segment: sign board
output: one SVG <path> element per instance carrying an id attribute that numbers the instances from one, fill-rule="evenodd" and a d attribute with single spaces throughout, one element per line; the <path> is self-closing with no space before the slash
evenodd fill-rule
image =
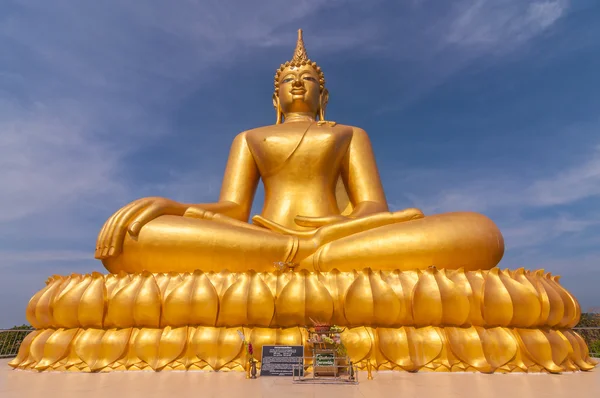
<path id="1" fill-rule="evenodd" d="M 332 351 L 327 353 L 316 353 L 316 359 L 315 357 L 316 363 L 314 364 L 318 367 L 331 367 L 335 366 L 335 355 Z"/>
<path id="2" fill-rule="evenodd" d="M 294 376 L 294 365 L 303 364 L 304 348 L 303 346 L 268 346 L 266 345 L 262 347 L 262 356 L 260 376 Z"/>

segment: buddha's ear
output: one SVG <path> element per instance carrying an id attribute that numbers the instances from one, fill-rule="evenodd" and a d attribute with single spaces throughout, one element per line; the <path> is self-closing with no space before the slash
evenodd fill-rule
<path id="1" fill-rule="evenodd" d="M 281 110 L 279 97 L 274 93 L 272 98 L 273 100 L 273 105 L 276 111 L 276 124 L 281 124 L 282 120 L 282 114 Z"/>
<path id="2" fill-rule="evenodd" d="M 326 109 L 329 99 L 329 94 L 328 89 L 324 88 L 320 95 L 320 99 L 319 116 L 320 120 L 323 121 L 325 120 L 325 115 Z"/>

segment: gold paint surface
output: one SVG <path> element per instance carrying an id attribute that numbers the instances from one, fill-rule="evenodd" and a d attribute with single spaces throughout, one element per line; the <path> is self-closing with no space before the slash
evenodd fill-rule
<path id="1" fill-rule="evenodd" d="M 250 271 L 242 273 L 204 273 L 200 271 L 187 274 L 127 274 L 54 276 L 48 280 L 47 285 L 31 299 L 27 308 L 27 320 L 37 329 L 90 327 L 90 315 L 79 308 L 96 308 L 95 327 L 106 329 L 135 327 L 146 328 L 193 326 L 233 327 L 238 326 L 281 327 L 304 326 L 311 324 L 311 319 L 346 326 L 392 327 L 409 326 L 553 327 L 561 329 L 574 327 L 580 319 L 580 309 L 576 299 L 548 274 L 521 270 L 514 271 L 494 269 L 490 271 L 438 270 L 434 269 L 386 272 L 367 269 L 359 271 L 311 273 L 306 271 L 266 273 Z M 542 303 L 548 295 L 555 299 L 548 301 L 547 319 L 540 317 Z M 87 299 L 68 303 L 69 313 L 64 308 L 65 298 L 74 296 Z M 541 290 L 530 289 L 530 282 L 553 280 L 554 283 L 536 284 Z M 481 298 L 473 293 L 485 285 Z M 485 305 L 470 305 L 480 302 Z"/>
<path id="2" fill-rule="evenodd" d="M 248 358 L 238 334 L 238 330 L 254 342 L 257 354 L 263 345 L 300 345 L 308 337 L 304 328 L 270 328 L 166 327 L 162 329 L 138 328 L 117 330 L 85 329 L 48 329 L 33 332 L 23 343 L 17 357 L 8 364 L 15 368 L 26 369 L 86 372 L 106 372 L 125 370 L 199 370 L 244 371 Z M 342 340 L 349 348 L 350 359 L 361 369 L 371 367 L 376 370 L 435 371 L 524 372 L 558 372 L 593 369 L 595 363 L 579 343 L 580 337 L 571 331 L 509 328 L 443 327 L 422 327 L 380 328 L 360 327 L 348 329 L 342 333 Z M 260 359 L 260 354 L 254 357 Z"/>

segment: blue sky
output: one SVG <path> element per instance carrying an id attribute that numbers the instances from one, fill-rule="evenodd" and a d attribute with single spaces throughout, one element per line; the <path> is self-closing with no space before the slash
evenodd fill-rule
<path id="1" fill-rule="evenodd" d="M 309 56 L 323 67 L 331 95 L 327 119 L 363 127 L 371 137 L 391 208 L 420 207 L 428 214 L 457 210 L 478 210 L 495 220 L 505 235 L 507 251 L 500 267 L 544 269 L 563 276 L 562 283 L 576 294 L 584 309 L 600 305 L 600 86 L 597 75 L 600 68 L 600 3 L 595 0 L 460 0 L 449 2 L 430 0 L 378 1 L 329 0 L 279 1 L 115 1 L 89 2 L 29 0 L 5 1 L 0 6 L 0 285 L 0 328 L 23 323 L 26 303 L 50 275 L 104 271 L 100 262 L 93 259 L 96 235 L 105 220 L 125 203 L 143 196 L 164 196 L 184 202 L 216 201 L 230 142 L 239 131 L 275 122 L 271 99 L 274 70 L 292 56 L 297 28 L 303 28 Z"/>

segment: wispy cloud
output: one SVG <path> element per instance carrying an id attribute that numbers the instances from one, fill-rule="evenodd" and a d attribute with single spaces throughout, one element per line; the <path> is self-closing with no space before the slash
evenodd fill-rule
<path id="1" fill-rule="evenodd" d="M 442 212 L 460 209 L 470 209 L 483 212 L 506 208 L 540 208 L 571 204 L 581 200 L 600 196 L 600 147 L 594 147 L 587 153 L 581 153 L 572 160 L 573 164 L 555 165 L 558 171 L 535 178 L 527 177 L 507 167 L 508 171 L 491 170 L 484 167 L 478 170 L 415 170 L 405 177 L 402 186 L 419 186 L 418 181 L 436 181 L 423 187 L 424 192 L 411 192 L 403 194 L 410 200 L 417 202 L 421 200 L 426 203 L 425 207 L 428 212 Z"/>
<path id="2" fill-rule="evenodd" d="M 0 258 L 2 259 L 2 263 L 0 263 L 0 268 L 5 268 L 19 266 L 26 264 L 33 265 L 46 264 L 56 262 L 66 263 L 88 261 L 92 261 L 92 256 L 89 251 L 73 250 L 40 250 L 23 252 L 23 251 L 0 250 Z"/>
<path id="3" fill-rule="evenodd" d="M 393 192 L 392 196 L 405 198 L 393 204 L 394 208 L 413 206 L 421 207 L 427 214 L 455 211 L 476 211 L 485 213 L 498 222 L 505 237 L 508 249 L 514 250 L 545 245 L 560 237 L 572 236 L 575 242 L 564 238 L 561 244 L 568 248 L 586 241 L 591 245 L 594 241 L 600 242 L 600 210 L 593 208 L 583 213 L 575 207 L 579 202 L 600 197 L 600 149 L 592 145 L 586 153 L 583 148 L 578 155 L 555 165 L 553 170 L 535 168 L 535 163 L 530 164 L 530 174 L 523 173 L 507 164 L 505 170 L 493 170 L 484 166 L 476 170 L 447 169 L 443 170 L 432 169 L 404 171 L 405 175 L 395 185 L 399 187 L 411 187 L 405 192 Z"/>
<path id="4" fill-rule="evenodd" d="M 581 154 L 584 160 L 581 164 L 576 164 L 552 177 L 539 180 L 534 182 L 527 192 L 527 200 L 534 205 L 543 206 L 549 206 L 566 204 L 590 197 L 600 196 L 600 144 L 593 149 L 592 154 Z"/>
<path id="5" fill-rule="evenodd" d="M 535 0 L 531 1 L 515 0 L 467 0 L 459 3 L 456 7 L 457 17 L 450 27 L 447 38 L 447 42 L 463 46 L 485 47 L 490 52 L 510 49 L 543 32 L 558 20 L 566 11 L 569 5 L 569 0 Z"/>

